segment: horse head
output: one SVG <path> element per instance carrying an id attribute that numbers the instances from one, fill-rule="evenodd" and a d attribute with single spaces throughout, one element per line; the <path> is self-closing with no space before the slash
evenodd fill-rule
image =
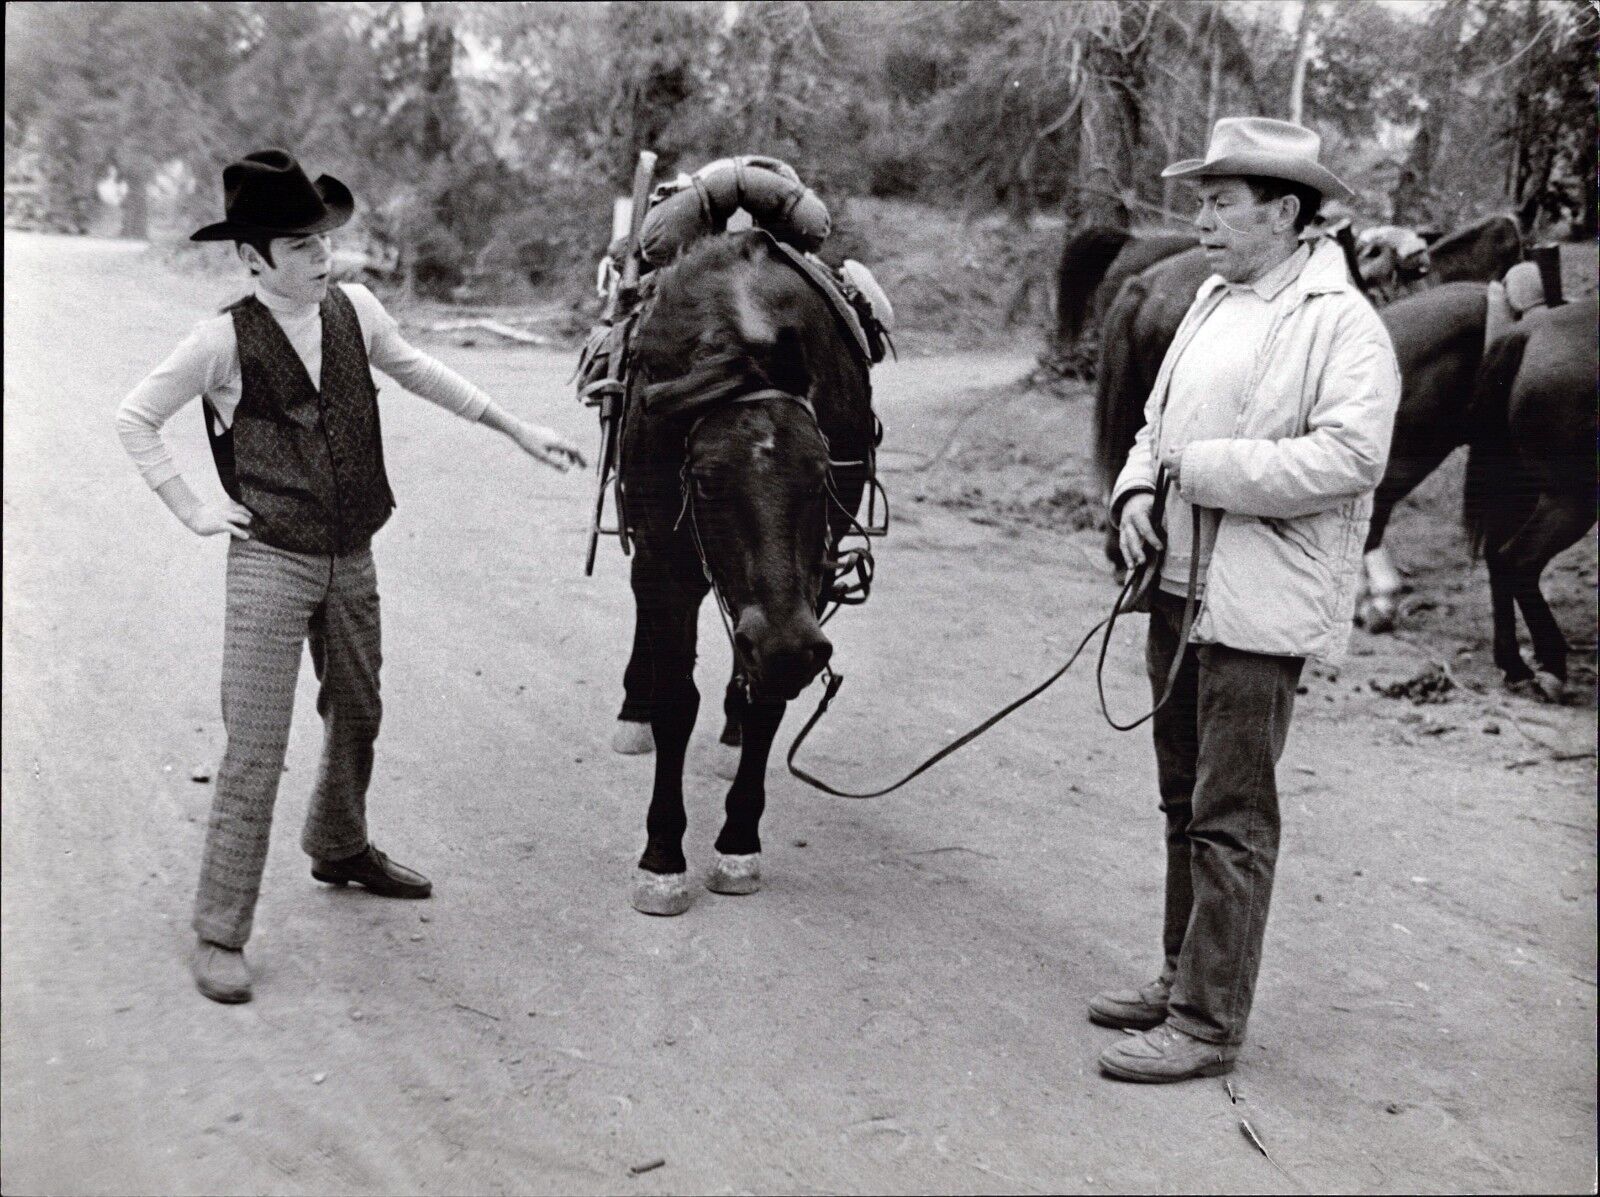
<path id="1" fill-rule="evenodd" d="M 764 234 L 748 233 L 704 242 L 659 277 L 653 308 L 641 325 L 634 360 L 648 380 L 644 401 L 651 417 L 672 421 L 682 430 L 680 472 L 681 516 L 719 600 L 726 608 L 737 658 L 756 696 L 787 701 L 798 695 L 826 665 L 833 650 L 817 619 L 828 546 L 829 450 L 810 397 L 813 385 L 802 322 L 814 298 L 792 269 L 775 259 Z"/>

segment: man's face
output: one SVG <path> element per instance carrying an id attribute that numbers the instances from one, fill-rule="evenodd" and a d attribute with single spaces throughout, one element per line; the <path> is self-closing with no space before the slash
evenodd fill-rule
<path id="1" fill-rule="evenodd" d="M 1240 178 L 1225 177 L 1202 180 L 1197 188 L 1198 211 L 1194 220 L 1209 266 L 1228 281 L 1236 283 L 1251 282 L 1284 257 L 1284 234 L 1293 229 L 1293 202 L 1288 196 L 1264 203 L 1257 201 L 1249 186 Z"/>
<path id="2" fill-rule="evenodd" d="M 308 234 L 301 236 L 274 238 L 269 245 L 272 261 L 270 265 L 249 246 L 241 247 L 241 253 L 254 270 L 263 289 L 286 299 L 302 303 L 319 304 L 326 295 L 332 262 L 330 239 L 327 234 Z"/>

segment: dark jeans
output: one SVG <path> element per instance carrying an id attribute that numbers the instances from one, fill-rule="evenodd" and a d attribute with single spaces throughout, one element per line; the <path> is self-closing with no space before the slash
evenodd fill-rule
<path id="1" fill-rule="evenodd" d="M 1252 1003 L 1273 883 L 1281 827 L 1274 770 L 1284 748 L 1304 658 L 1264 655 L 1217 645 L 1190 645 L 1169 702 L 1152 720 L 1162 808 L 1166 816 L 1167 866 L 1163 939 L 1165 976 L 1173 981 L 1168 1021 L 1178 1029 L 1207 1042 L 1241 1044 Z M 1158 698 L 1177 648 L 1184 600 L 1160 591 L 1153 597 L 1146 661 L 1154 693 Z"/>

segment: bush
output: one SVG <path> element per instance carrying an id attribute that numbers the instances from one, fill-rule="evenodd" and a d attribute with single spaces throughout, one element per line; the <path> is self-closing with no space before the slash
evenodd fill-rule
<path id="1" fill-rule="evenodd" d="M 468 263 L 467 250 L 453 232 L 441 223 L 429 221 L 414 234 L 410 245 L 411 273 L 418 294 L 434 299 L 449 300 L 453 290 L 463 281 Z"/>

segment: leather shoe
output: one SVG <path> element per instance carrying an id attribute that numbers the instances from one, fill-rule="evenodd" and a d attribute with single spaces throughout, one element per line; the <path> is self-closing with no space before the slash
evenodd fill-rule
<path id="1" fill-rule="evenodd" d="M 1157 1027 L 1129 1037 L 1105 1050 L 1099 1058 L 1099 1065 L 1105 1073 L 1123 1080 L 1151 1083 L 1167 1083 L 1199 1077 L 1219 1076 L 1233 1071 L 1238 1052 L 1237 1047 L 1205 1042 L 1164 1023 Z"/>
<path id="2" fill-rule="evenodd" d="M 311 871 L 315 880 L 341 887 L 350 884 L 358 884 L 381 896 L 408 899 L 421 899 L 431 896 L 432 883 L 419 873 L 396 863 L 370 844 L 361 852 L 339 861 L 314 861 Z"/>
<path id="3" fill-rule="evenodd" d="M 1122 1029 L 1149 1030 L 1166 1021 L 1171 990 L 1171 980 L 1159 978 L 1139 989 L 1109 990 L 1095 995 L 1088 1001 L 1089 1019 L 1099 1025 Z"/>
<path id="4" fill-rule="evenodd" d="M 197 987 L 203 995 L 216 1002 L 227 1004 L 235 1004 L 249 1001 L 252 995 L 250 975 L 241 949 L 232 949 L 201 939 L 197 941 L 192 960 L 192 970 Z"/>

